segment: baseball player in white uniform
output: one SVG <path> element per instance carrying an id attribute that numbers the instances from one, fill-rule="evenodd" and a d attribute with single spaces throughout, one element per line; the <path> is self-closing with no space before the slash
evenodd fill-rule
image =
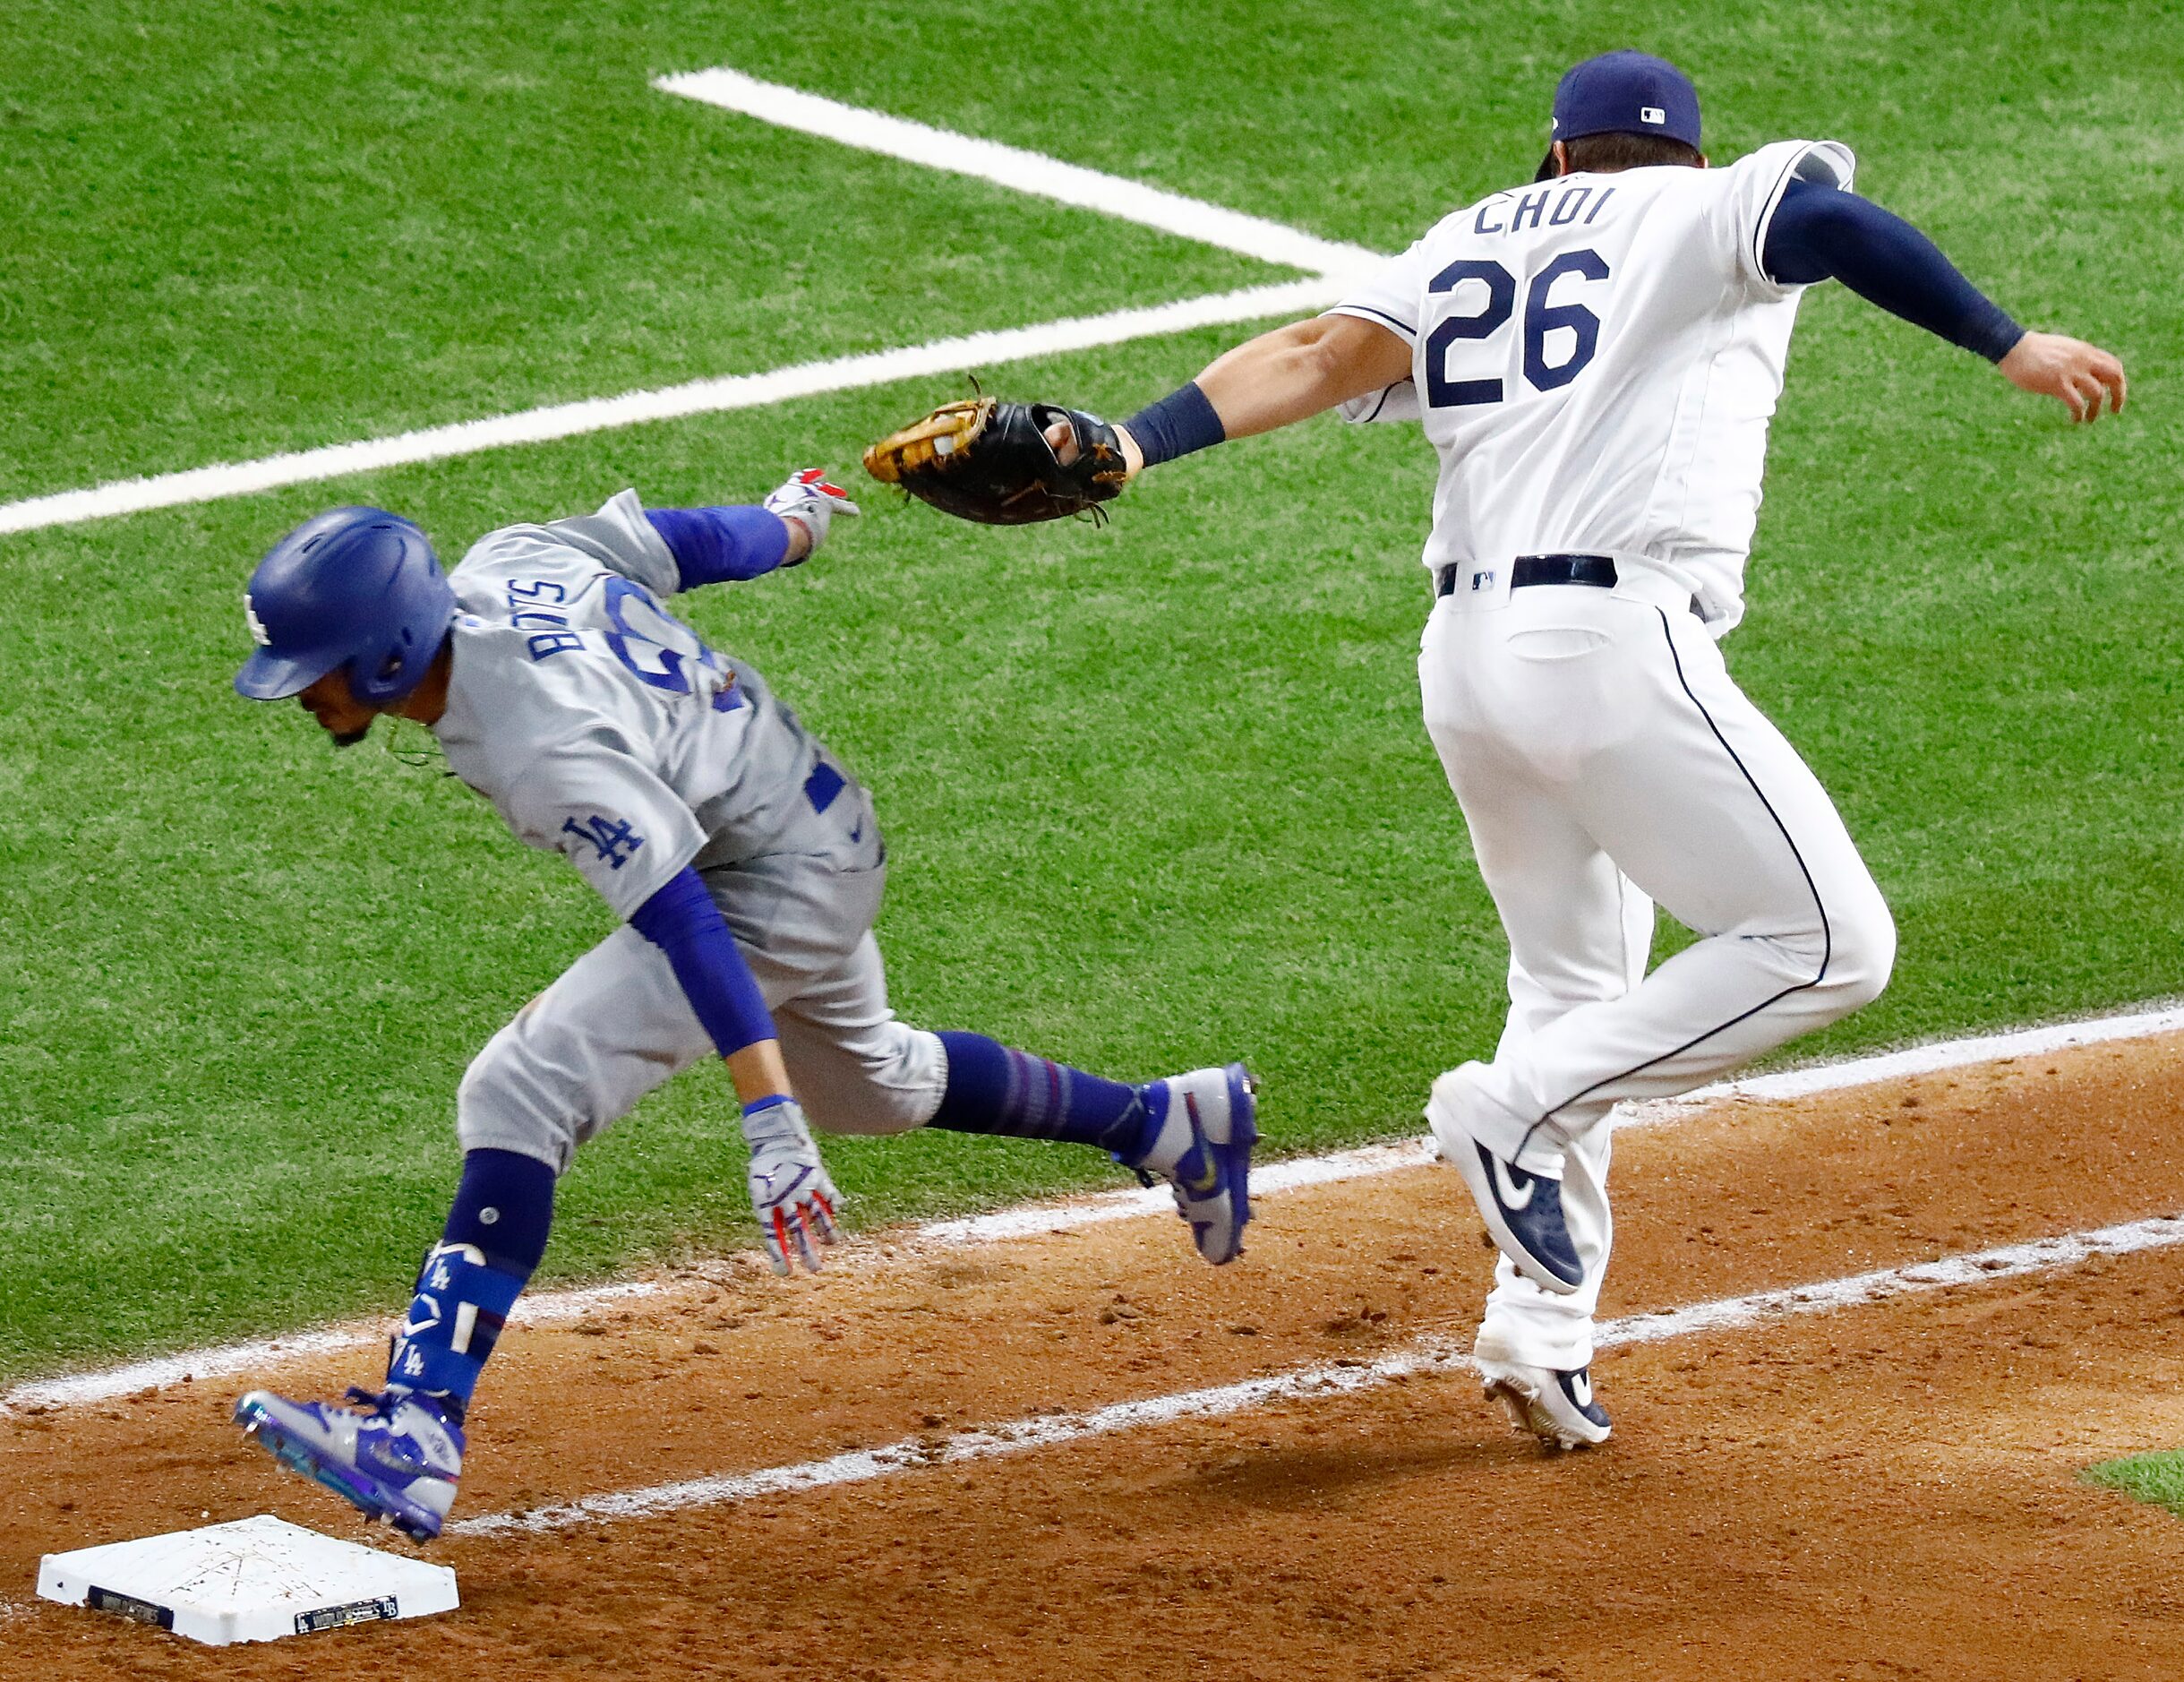
<path id="1" fill-rule="evenodd" d="M 1200 1253 L 1218 1266 L 1240 1254 L 1255 1127 L 1252 1078 L 1239 1062 L 1136 1086 L 1103 1079 L 964 1032 L 922 1032 L 894 1017 L 874 937 L 886 859 L 870 796 L 747 664 L 715 652 L 663 605 L 676 592 L 799 563 L 855 505 L 809 468 L 757 506 L 648 510 L 626 491 L 591 515 L 489 533 L 448 578 L 416 526 L 377 509 L 337 509 L 298 528 L 253 572 L 245 607 L 257 648 L 236 683 L 251 699 L 296 697 L 340 745 L 361 740 L 381 711 L 411 717 L 433 732 L 454 773 L 493 804 L 518 839 L 564 854 L 623 922 L 494 1036 L 464 1076 L 456 1103 L 464 1171 L 441 1240 L 428 1252 L 380 1393 L 351 1391 L 356 1408 L 298 1402 L 255 1390 L 237 1403 L 236 1419 L 289 1464 L 421 1540 L 439 1533 L 462 1470 L 464 1412 L 486 1357 L 547 1243 L 555 1182 L 580 1147 L 678 1071 L 715 1051 L 724 1059 L 742 1107 L 750 1195 L 776 1271 L 832 1242 L 837 1198 L 805 1120 L 830 1132 L 886 1134 L 922 1127 L 1084 1143 L 1171 1187 Z"/>
<path id="2" fill-rule="evenodd" d="M 1549 1446 L 1597 1445 L 1610 1430 L 1589 1385 L 1594 1313 L 1613 1236 L 1606 1187 L 1614 1105 L 1683 1092 L 1875 998 L 1888 980 L 1896 945 L 1890 914 L 1824 789 L 1727 674 L 1716 642 L 1739 622 L 1767 437 L 1803 287 L 1826 277 L 1994 362 L 2020 388 L 2060 399 L 2081 421 L 2124 403 L 2121 365 L 2090 344 L 2024 330 L 1973 287 L 1917 230 L 1853 193 L 1851 152 L 1832 142 L 1782 141 L 1718 170 L 1705 167 L 1696 91 L 1672 64 L 1624 51 L 1578 64 L 1557 88 L 1551 150 L 1534 184 L 1494 193 L 1447 217 L 1323 316 L 1247 342 L 1119 429 L 1132 470 L 1340 406 L 1351 420 L 1418 420 L 1441 459 L 1426 563 L 1435 594 L 1418 661 L 1424 712 L 1511 943 L 1509 1018 L 1492 1061 L 1465 1063 L 1435 1081 L 1426 1115 L 1441 1156 L 1462 1174 L 1502 1254 L 1475 1351 L 1490 1395 Z M 1703 937 L 1647 974 L 1656 904 Z"/>

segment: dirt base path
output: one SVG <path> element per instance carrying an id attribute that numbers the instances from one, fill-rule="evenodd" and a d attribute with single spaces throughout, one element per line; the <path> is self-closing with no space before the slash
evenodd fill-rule
<path id="1" fill-rule="evenodd" d="M 2184 1440 L 2184 1247 L 1614 1352 L 1594 1371 L 1617 1435 L 1602 1451 L 1551 1458 L 1511 1433 L 1460 1369 L 963 1464 L 918 1465 L 861 1484 L 527 1534 L 450 1536 L 432 1551 L 460 1575 L 460 1613 L 222 1652 L 30 1597 L 41 1552 L 269 1510 L 330 1532 L 381 1541 L 330 1496 L 280 1472 L 225 1422 L 238 1381 L 0 1421 L 0 1673 L 12 1677 L 816 1677 L 826 1678 L 1359 1678 L 2174 1677 L 2184 1673 L 2184 1525 L 2076 1480 L 2088 1462 Z M 736 1267 L 577 1325 L 510 1334 L 481 1393 L 459 1517 L 760 1468 L 1337 1361 L 1365 1363 L 1426 1335 L 1467 1338 L 1492 1260 L 1456 1176 L 1423 1167 L 1267 1198 L 1241 1265 L 1206 1270 L 1165 1218 L 946 1253 L 869 1242 L 808 1283 Z M 1618 1253 L 1603 1314 L 1641 1313 L 2184 1211 L 2184 1044 L 2157 1041 L 2095 1047 L 1783 1103 L 1731 1103 L 1617 1142 Z M 363 1352 L 264 1375 L 300 1393 L 377 1379 Z"/>

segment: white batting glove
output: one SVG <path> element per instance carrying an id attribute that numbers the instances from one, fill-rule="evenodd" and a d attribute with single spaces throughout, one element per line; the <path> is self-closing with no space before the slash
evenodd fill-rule
<path id="1" fill-rule="evenodd" d="M 791 1274 L 794 1258 L 801 1257 L 808 1270 L 817 1273 L 821 1266 L 814 1245 L 835 1242 L 835 1213 L 840 1198 L 822 1161 L 800 1106 L 792 1097 L 743 1115 L 743 1132 L 751 1155 L 747 1184 L 772 1267 L 778 1275 Z"/>
<path id="2" fill-rule="evenodd" d="M 826 537 L 831 519 L 837 514 L 854 516 L 861 511 L 843 488 L 828 481 L 824 468 L 811 468 L 794 472 L 782 485 L 765 498 L 763 506 L 784 520 L 794 522 L 803 528 L 809 541 L 807 554 L 817 550 Z"/>

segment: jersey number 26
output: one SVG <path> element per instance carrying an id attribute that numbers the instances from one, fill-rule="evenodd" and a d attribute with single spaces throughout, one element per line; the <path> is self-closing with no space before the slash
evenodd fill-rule
<path id="1" fill-rule="evenodd" d="M 1546 265 L 1529 283 L 1523 310 L 1523 370 L 1526 382 L 1541 392 L 1568 385 L 1597 355 L 1600 318 L 1580 303 L 1554 304 L 1551 295 L 1557 281 L 1572 274 L 1594 282 L 1608 279 L 1609 266 L 1590 248 L 1563 253 Z M 1491 260 L 1464 259 L 1451 264 L 1434 278 L 1428 294 L 1452 294 L 1466 280 L 1484 284 L 1484 303 L 1475 314 L 1450 316 L 1435 328 L 1426 339 L 1426 399 L 1432 408 L 1451 408 L 1502 402 L 1505 396 L 1504 382 L 1498 378 L 1450 379 L 1450 348 L 1460 341 L 1490 339 L 1510 322 L 1516 311 L 1517 280 L 1502 263 Z M 1574 348 L 1565 360 L 1550 365 L 1546 335 L 1563 328 L 1574 335 Z"/>

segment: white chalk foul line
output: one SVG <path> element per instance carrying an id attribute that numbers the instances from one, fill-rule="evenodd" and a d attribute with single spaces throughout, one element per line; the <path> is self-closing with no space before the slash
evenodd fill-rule
<path id="1" fill-rule="evenodd" d="M 681 417 L 767 406 L 803 397 L 889 383 L 1275 315 L 1308 313 L 1333 302 L 1343 289 L 1338 282 L 1313 278 L 1010 330 L 978 332 L 914 346 L 552 406 L 365 441 L 107 484 L 0 504 L 0 534 L 27 531 L 163 508 L 207 502 L 299 484 Z"/>
<path id="2" fill-rule="evenodd" d="M 1976 1063 L 2184 1031 L 2184 1007 L 2169 1007 L 1947 1042 L 1717 1086 L 1636 1110 L 1623 1126 L 1665 1125 L 1686 1117 L 1706 1103 L 1740 1097 L 1775 1099 L 1818 1094 Z M 330 1328 L 241 1344 L 213 1347 L 82 1374 L 23 1383 L 0 1395 L 0 1414 L 26 1408 L 87 1405 L 143 1391 L 264 1369 L 278 1361 L 338 1353 L 381 1341 L 384 1329 Z M 1101 1223 L 1172 1211 L 1168 1192 L 1129 1189 L 1063 1203 L 1033 1205 L 912 1228 L 913 1243 L 966 1247 L 1058 1233 Z M 1419 1166 L 1430 1160 L 1423 1141 L 1374 1146 L 1271 1164 L 1253 1173 L 1253 1193 L 1260 1197 Z M 577 1318 L 609 1303 L 650 1298 L 672 1283 L 642 1280 L 524 1298 L 512 1317 L 518 1325 L 544 1325 Z"/>
<path id="3" fill-rule="evenodd" d="M 278 1363 L 336 1354 L 387 1341 L 388 1328 L 382 1325 L 373 1327 L 346 1326 L 301 1332 L 271 1338 L 179 1353 L 83 1374 L 21 1384 L 0 1395 L 0 1416 L 25 1410 L 85 1405 L 185 1383 L 260 1370 Z M 638 1280 L 539 1295 L 519 1300 L 510 1318 L 518 1325 L 552 1325 L 580 1317 L 604 1307 L 656 1295 L 665 1287 L 658 1281 Z"/>
<path id="4" fill-rule="evenodd" d="M 525 1511 L 481 1515 L 450 1526 L 451 1533 L 485 1537 L 551 1532 L 587 1523 L 639 1518 L 869 1481 L 895 1474 L 997 1458 L 1182 1420 L 1220 1418 L 1276 1402 L 1356 1394 L 1425 1370 L 1471 1365 L 1460 1343 L 1431 1334 L 1370 1362 L 1321 1366 L 1081 1412 L 1045 1415 L 938 1438 L 908 1438 L 878 1448 L 743 1473 L 704 1478 L 603 1495 Z M 2163 1216 L 1801 1286 L 1764 1292 L 1606 1322 L 1597 1336 L 1602 1349 L 1731 1330 L 1946 1289 L 2050 1273 L 2098 1256 L 2121 1256 L 2184 1245 L 2184 1216 Z"/>
<path id="5" fill-rule="evenodd" d="M 305 483 L 655 422 L 745 408 L 1276 315 L 1315 312 L 1338 299 L 1349 278 L 1379 259 L 1370 251 L 1024 150 L 843 104 L 723 68 L 659 79 L 654 85 L 665 91 L 835 141 L 1149 226 L 1192 240 L 1308 271 L 1312 278 L 1023 327 L 955 336 L 926 344 L 550 406 L 378 438 L 126 480 L 0 503 L 0 534 L 33 530 L 168 507 L 201 503 Z"/>
<path id="6" fill-rule="evenodd" d="M 1666 1115 L 1687 1107 L 1728 1098 L 1778 1100 L 1988 1062 L 2046 1054 L 2086 1045 L 2150 1037 L 2184 1031 L 2184 1006 L 2167 1004 L 2120 1015 L 2048 1025 L 1912 1047 L 1844 1063 L 1822 1064 L 1713 1086 L 1647 1106 L 1642 1115 Z M 1855 1081 L 1843 1077 L 1855 1070 Z"/>
<path id="7" fill-rule="evenodd" d="M 943 171 L 970 176 L 1023 193 L 1140 224 L 1174 236 L 1329 277 L 1357 274 L 1381 261 L 1380 254 L 1357 245 L 1329 241 L 1281 224 L 1010 146 L 941 129 L 761 81 L 728 68 L 718 68 L 660 78 L 653 85 L 659 90 L 846 145 Z"/>

